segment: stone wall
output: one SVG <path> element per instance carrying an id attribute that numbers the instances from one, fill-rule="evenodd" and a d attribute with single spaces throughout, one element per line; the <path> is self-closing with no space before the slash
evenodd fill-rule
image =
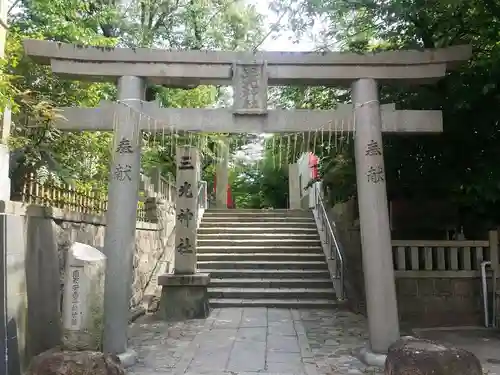
<path id="1" fill-rule="evenodd" d="M 345 292 L 348 303 L 352 311 L 357 313 L 366 314 L 366 303 L 364 281 L 362 265 L 361 241 L 358 221 L 357 220 L 357 206 L 355 201 L 351 201 L 338 204 L 333 207 L 329 213 L 330 219 L 333 219 L 336 224 L 336 231 L 344 251 L 345 263 Z"/>
<path id="2" fill-rule="evenodd" d="M 131 309 L 143 303 L 147 303 L 151 296 L 158 295 L 160 291 L 157 287 L 157 275 L 164 273 L 169 271 L 173 255 L 173 238 L 169 238 L 173 228 L 173 215 L 163 222 L 156 224 L 141 222 L 137 223 L 135 251 L 133 262 L 134 275 L 132 289 L 132 295 L 130 303 Z M 55 225 L 56 237 L 59 256 L 59 270 L 61 277 L 61 286 L 64 279 L 65 259 L 65 254 L 72 242 L 81 242 L 103 250 L 105 230 L 105 223 L 102 217 L 74 213 L 67 215 L 58 210 L 47 208 L 42 208 L 46 217 L 52 219 Z M 162 225 L 166 225 L 162 231 Z"/>
<path id="3" fill-rule="evenodd" d="M 396 279 L 398 306 L 401 322 L 410 326 L 422 328 L 429 327 L 478 326 L 483 325 L 483 316 L 480 278 L 409 278 L 403 277 Z"/>
<path id="4" fill-rule="evenodd" d="M 0 211 L 2 219 L 1 231 L 5 245 L 2 250 L 6 257 L 8 323 L 11 325 L 9 335 L 12 339 L 9 345 L 12 368 L 11 375 L 18 375 L 25 367 L 30 357 L 61 343 L 61 328 L 62 282 L 64 278 L 65 257 L 71 243 L 75 241 L 91 245 L 102 250 L 105 230 L 105 220 L 101 217 L 38 206 L 27 206 L 17 202 L 0 202 Z M 131 298 L 131 309 L 148 302 L 151 296 L 158 295 L 160 291 L 157 286 L 157 275 L 170 270 L 173 259 L 173 239 L 174 215 L 164 212 L 157 224 L 145 223 L 137 223 L 136 242 L 136 250 L 133 264 L 134 276 Z"/>
<path id="5" fill-rule="evenodd" d="M 434 276 L 427 273 L 421 277 L 411 277 L 404 276 L 395 278 L 400 319 L 401 325 L 417 328 L 448 326 L 482 325 L 481 283 L 479 277 L 440 277 L 438 271 Z M 357 313 L 366 314 L 366 303 L 364 282 L 362 266 L 362 256 L 359 226 L 357 222 L 357 207 L 355 202 L 348 202 L 334 206 L 330 213 L 335 222 L 338 234 L 345 253 L 346 271 L 345 290 L 350 308 Z"/>

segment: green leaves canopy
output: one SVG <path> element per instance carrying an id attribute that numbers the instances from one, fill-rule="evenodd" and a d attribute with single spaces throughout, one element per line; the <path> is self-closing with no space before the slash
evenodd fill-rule
<path id="1" fill-rule="evenodd" d="M 445 200 L 459 206 L 464 216 L 479 218 L 499 223 L 500 193 L 499 101 L 500 94 L 500 3 L 489 0 L 458 1 L 454 0 L 429 1 L 425 0 L 292 0 L 290 9 L 301 9 L 297 13 L 291 12 L 290 26 L 300 36 L 307 33 L 313 23 L 323 28 L 322 39 L 317 48 L 321 50 L 339 49 L 360 52 L 383 50 L 437 48 L 466 43 L 473 45 L 473 58 L 460 69 L 451 73 L 436 85 L 416 87 L 381 87 L 381 103 L 395 102 L 399 109 L 442 109 L 444 119 L 444 133 L 437 135 L 409 136 L 397 135 L 384 137 L 389 197 L 416 200 Z M 346 188 L 339 193 L 344 200 L 355 194 L 352 153 L 349 148 L 324 152 L 325 164 L 332 167 L 324 171 L 328 187 L 339 192 L 338 184 Z M 345 92 L 324 88 L 293 88 L 282 91 L 282 103 L 307 108 L 312 106 L 331 109 L 336 103 L 350 101 Z M 284 2 L 274 1 L 277 12 L 288 8 Z"/>
<path id="2" fill-rule="evenodd" d="M 109 150 L 111 137 L 110 133 L 90 132 L 61 133 L 50 126 L 51 120 L 57 114 L 54 108 L 61 106 L 97 106 L 100 100 L 115 100 L 116 91 L 113 84 L 67 81 L 51 74 L 50 67 L 41 66 L 24 57 L 21 41 L 24 37 L 99 46 L 154 47 L 185 49 L 247 49 L 262 36 L 261 17 L 254 9 L 241 1 L 221 0 L 202 1 L 198 0 L 133 0 L 124 7 L 118 1 L 48 0 L 21 0 L 18 4 L 21 10 L 10 18 L 10 28 L 4 73 L 5 90 L 0 85 L 0 104 L 11 102 L 15 104 L 12 130 L 11 145 L 14 151 L 11 173 L 14 192 L 18 191 L 26 174 L 44 172 L 80 185 L 106 189 L 109 167 Z M 214 105 L 224 92 L 218 88 L 201 86 L 191 90 L 152 87 L 148 89 L 149 99 L 157 98 L 163 106 L 176 107 L 205 107 Z M 171 153 L 173 144 L 185 142 L 183 136 L 175 134 L 164 137 L 156 137 L 146 134 L 144 139 L 143 168 L 146 172 L 153 167 L 159 167 L 165 175 L 174 172 Z M 219 135 L 210 135 L 205 143 L 204 154 L 212 156 L 220 141 Z"/>

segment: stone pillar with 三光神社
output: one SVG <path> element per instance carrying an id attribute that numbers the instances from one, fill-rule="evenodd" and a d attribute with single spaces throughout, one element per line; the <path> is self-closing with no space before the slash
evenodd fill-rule
<path id="1" fill-rule="evenodd" d="M 178 146 L 176 156 L 177 169 L 176 180 L 177 195 L 176 200 L 175 254 L 174 267 L 174 274 L 159 275 L 158 284 L 162 286 L 162 292 L 160 302 L 159 316 L 163 319 L 169 321 L 177 321 L 207 317 L 209 313 L 208 296 L 207 286 L 210 280 L 209 274 L 196 273 L 196 248 L 198 216 L 199 178 L 200 163 L 198 150 L 191 146 Z"/>

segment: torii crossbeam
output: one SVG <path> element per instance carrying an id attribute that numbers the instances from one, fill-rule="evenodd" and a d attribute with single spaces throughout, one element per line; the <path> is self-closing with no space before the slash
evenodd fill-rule
<path id="1" fill-rule="evenodd" d="M 25 53 L 41 64 L 50 64 L 54 73 L 67 77 L 94 81 L 103 80 L 115 80 L 121 76 L 133 76 L 146 77 L 150 82 L 167 85 L 184 86 L 198 84 L 232 85 L 235 67 L 265 65 L 269 84 L 274 85 L 286 85 L 301 84 L 351 87 L 351 82 L 362 77 L 373 78 L 382 83 L 393 83 L 400 81 L 418 84 L 436 81 L 445 75 L 446 71 L 468 59 L 471 53 L 471 47 L 463 45 L 440 49 L 426 50 L 389 51 L 369 54 L 329 52 L 259 52 L 199 51 L 183 51 L 142 48 L 122 48 L 81 46 L 70 44 L 36 40 L 23 40 Z"/>
<path id="2" fill-rule="evenodd" d="M 140 130 L 150 131 L 209 132 L 234 133 L 278 133 L 318 131 L 347 133 L 354 130 L 354 112 L 351 104 L 340 104 L 336 110 L 269 110 L 262 116 L 244 116 L 236 115 L 229 109 L 161 108 L 156 102 L 143 102 L 133 110 L 145 115 L 138 118 Z M 61 130 L 72 131 L 113 131 L 113 122 L 119 108 L 127 104 L 106 101 L 102 101 L 98 108 L 64 107 L 59 109 L 64 118 L 57 119 L 54 125 Z M 393 133 L 437 133 L 442 132 L 443 127 L 441 111 L 401 110 L 396 110 L 394 104 L 381 105 L 382 132 Z"/>

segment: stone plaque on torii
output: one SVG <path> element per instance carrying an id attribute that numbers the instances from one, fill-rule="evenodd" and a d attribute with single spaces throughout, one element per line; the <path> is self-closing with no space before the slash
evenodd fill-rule
<path id="1" fill-rule="evenodd" d="M 414 84 L 432 83 L 441 78 L 451 69 L 471 57 L 471 46 L 456 46 L 445 49 L 414 51 L 391 51 L 372 54 L 338 53 L 174 51 L 140 48 L 136 49 L 85 47 L 47 41 L 25 40 L 24 45 L 26 53 L 38 62 L 51 65 L 53 72 L 64 77 L 82 80 L 106 80 L 119 82 L 118 98 L 121 103 L 102 103 L 99 109 L 64 108 L 63 113 L 69 122 L 58 121 L 57 127 L 67 130 L 114 130 L 115 146 L 124 139 L 132 145 L 130 153 L 115 154 L 111 167 L 112 174 L 121 165 L 121 173 L 110 180 L 105 252 L 108 257 L 106 292 L 104 350 L 118 354 L 125 351 L 128 305 L 128 287 L 117 275 L 130 273 L 127 267 L 131 257 L 137 199 L 135 185 L 139 184 L 138 142 L 140 130 L 151 130 L 151 118 L 157 120 L 161 127 L 183 131 L 267 133 L 307 131 L 355 132 L 355 151 L 357 182 L 370 343 L 363 356 L 368 363 L 381 364 L 390 344 L 400 337 L 392 258 L 381 132 L 424 133 L 442 131 L 441 111 L 398 111 L 391 105 L 381 108 L 378 98 L 378 84 L 393 84 L 399 81 Z M 173 86 L 190 87 L 201 84 L 234 85 L 234 105 L 232 109 L 162 109 L 155 103 L 143 103 L 146 78 L 151 83 Z M 272 85 L 313 85 L 351 87 L 353 106 L 341 106 L 335 111 L 267 110 L 267 84 Z M 127 106 L 147 116 L 129 116 Z M 113 129 L 115 115 L 123 122 Z"/>

